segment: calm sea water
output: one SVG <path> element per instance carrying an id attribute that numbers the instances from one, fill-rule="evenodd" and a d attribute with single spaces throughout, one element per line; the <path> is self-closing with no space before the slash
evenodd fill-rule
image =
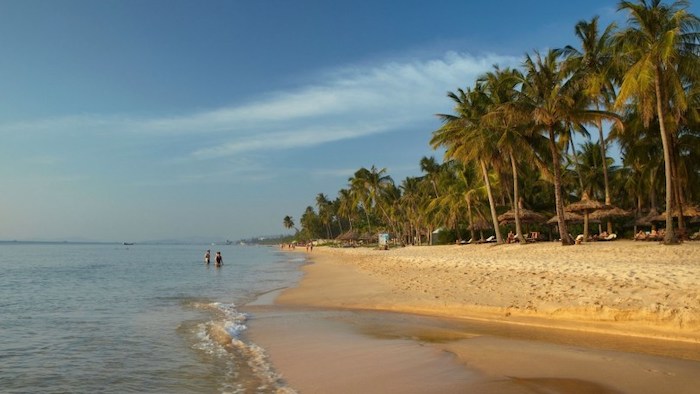
<path id="1" fill-rule="evenodd" d="M 276 248 L 251 246 L 70 244 L 38 244 L 0 243 L 0 391 L 4 393 L 115 393 L 133 392 L 172 393 L 255 393 L 294 392 L 285 386 L 266 359 L 264 350 L 245 339 L 246 317 L 236 308 L 267 292 L 288 286 L 300 279 L 298 267 L 304 262 L 299 255 L 280 253 Z M 224 260 L 223 268 L 207 266 L 202 262 L 205 249 L 221 250 Z"/>

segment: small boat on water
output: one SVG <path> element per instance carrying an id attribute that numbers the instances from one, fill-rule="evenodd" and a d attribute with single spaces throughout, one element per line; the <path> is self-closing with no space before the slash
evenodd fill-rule
<path id="1" fill-rule="evenodd" d="M 123 245 L 127 246 L 132 245 L 134 245 L 134 243 L 124 242 L 123 241 Z"/>

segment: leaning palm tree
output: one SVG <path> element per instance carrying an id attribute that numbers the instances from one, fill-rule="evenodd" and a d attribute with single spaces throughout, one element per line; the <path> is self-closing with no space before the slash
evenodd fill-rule
<path id="1" fill-rule="evenodd" d="M 288 215 L 284 217 L 283 222 L 283 226 L 288 229 L 292 229 L 293 227 L 297 232 L 300 230 L 296 229 L 295 224 L 292 217 Z"/>
<path id="2" fill-rule="evenodd" d="M 676 1 L 669 5 L 661 4 L 661 0 L 637 0 L 636 2 L 624 1 L 619 2 L 618 10 L 628 12 L 628 27 L 617 37 L 621 49 L 620 57 L 629 63 L 629 69 L 625 72 L 615 106 L 621 108 L 633 99 L 647 127 L 655 117 L 658 121 L 663 150 L 666 191 L 666 208 L 669 213 L 673 210 L 674 184 L 672 174 L 673 157 L 672 142 L 674 129 L 680 116 L 688 107 L 683 84 L 687 81 L 685 73 L 697 73 L 698 55 L 697 49 L 700 23 L 697 17 L 687 12 L 689 5 L 687 1 Z M 666 215 L 666 225 L 665 244 L 673 244 L 679 242 L 673 230 L 673 215 Z"/>
<path id="3" fill-rule="evenodd" d="M 442 146 L 447 148 L 445 153 L 446 157 L 450 157 L 460 160 L 465 163 L 475 163 L 481 171 L 488 195 L 492 219 L 496 237 L 498 243 L 503 243 L 503 239 L 499 229 L 494 197 L 489 176 L 487 163 L 497 162 L 499 155 L 497 145 L 498 134 L 486 124 L 484 117 L 488 112 L 489 99 L 482 84 L 478 83 L 471 89 L 459 90 L 459 95 L 449 91 L 448 95 L 456 104 L 455 109 L 456 115 L 446 114 L 437 114 L 443 123 L 442 127 L 434 132 L 430 142 L 434 148 Z"/>

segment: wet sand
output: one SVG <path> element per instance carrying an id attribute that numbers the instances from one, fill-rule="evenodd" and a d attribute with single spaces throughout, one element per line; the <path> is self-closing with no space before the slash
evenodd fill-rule
<path id="1" fill-rule="evenodd" d="M 249 323 L 251 339 L 267 350 L 270 360 L 290 386 L 302 393 L 467 392 L 494 393 L 657 393 L 661 392 L 692 393 L 700 386 L 700 347 L 697 324 L 700 244 L 689 243 L 677 248 L 622 242 L 563 248 L 552 244 L 532 245 L 411 247 L 386 251 L 363 249 L 333 250 L 317 247 L 310 255 L 313 263 L 304 267 L 305 276 L 299 286 L 247 307 L 253 317 Z"/>

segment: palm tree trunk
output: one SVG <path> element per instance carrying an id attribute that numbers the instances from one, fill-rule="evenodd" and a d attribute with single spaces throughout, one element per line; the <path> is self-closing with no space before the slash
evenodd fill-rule
<path id="1" fill-rule="evenodd" d="M 558 218 L 558 224 L 562 245 L 565 246 L 571 245 L 574 243 L 568 233 L 568 228 L 564 216 L 563 202 L 561 192 L 561 166 L 559 153 L 556 144 L 555 136 L 553 128 L 549 127 L 549 142 L 553 163 L 556 214 Z"/>
<path id="2" fill-rule="evenodd" d="M 599 140 L 601 152 L 602 162 L 602 166 L 604 181 L 605 205 L 610 207 L 611 203 L 611 199 L 609 185 L 608 172 L 606 156 L 606 148 L 603 130 L 602 121 L 598 120 L 597 125 L 599 133 Z M 612 234 L 612 222 L 609 218 L 607 221 L 607 230 L 608 234 Z M 596 105 L 597 109 L 599 109 L 597 103 Z"/>
<path id="3" fill-rule="evenodd" d="M 673 206 L 673 187 L 672 176 L 670 147 L 665 125 L 665 120 L 662 103 L 662 95 L 660 79 L 661 77 L 661 70 L 657 67 L 655 75 L 655 82 L 656 100 L 657 112 L 662 142 L 664 157 L 665 178 L 666 192 L 666 231 L 663 243 L 668 245 L 679 243 L 673 231 L 673 218 L 672 214 Z"/>
<path id="4" fill-rule="evenodd" d="M 520 202 L 518 180 L 518 173 L 515 158 L 512 151 L 510 151 L 510 158 L 512 170 L 513 178 L 513 192 L 515 220 L 516 232 L 516 237 L 521 245 L 526 242 L 522 232 L 522 228 L 520 218 Z"/>
<path id="5" fill-rule="evenodd" d="M 467 195 L 466 199 L 467 201 L 468 212 L 468 216 L 470 231 L 470 238 L 473 242 L 475 239 L 475 230 L 473 224 L 473 219 L 471 202 L 471 198 Z"/>
<path id="6" fill-rule="evenodd" d="M 585 192 L 582 176 L 581 175 L 580 166 L 577 153 L 573 140 L 571 137 L 570 142 L 571 148 L 575 163 L 575 170 L 578 180 L 581 192 L 581 193 Z"/>
<path id="7" fill-rule="evenodd" d="M 372 233 L 369 212 L 366 206 L 365 207 L 363 203 L 363 206 L 365 213 L 367 221 L 367 223 L 370 235 Z"/>
<path id="8" fill-rule="evenodd" d="M 488 177 L 488 173 L 485 162 L 483 160 L 479 160 L 486 187 L 489 201 L 492 219 L 497 242 L 498 244 L 502 244 L 503 242 L 498 223 L 493 195 L 491 188 L 490 181 Z"/>
<path id="9" fill-rule="evenodd" d="M 676 151 L 676 144 L 672 142 L 671 144 L 672 169 L 672 177 L 673 183 L 675 187 L 674 189 L 675 203 L 678 208 L 679 212 L 678 221 L 678 230 L 681 235 L 685 232 L 685 222 L 683 216 L 683 212 L 684 200 L 682 190 L 682 186 L 680 181 L 679 164 L 677 159 L 679 156 Z"/>

